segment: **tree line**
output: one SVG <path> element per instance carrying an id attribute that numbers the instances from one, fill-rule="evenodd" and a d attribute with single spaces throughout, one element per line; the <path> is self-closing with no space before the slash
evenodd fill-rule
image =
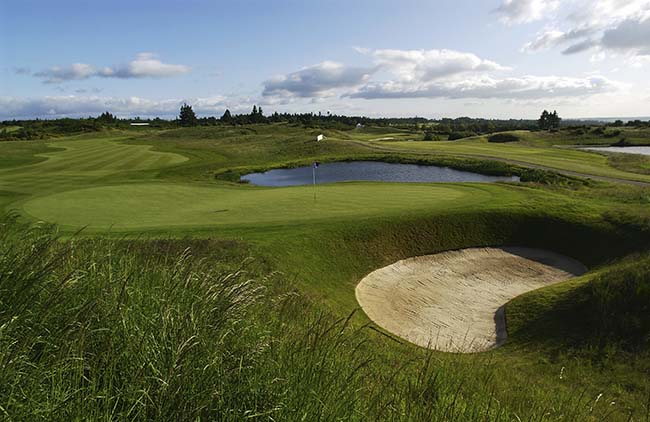
<path id="1" fill-rule="evenodd" d="M 363 116 L 349 116 L 330 113 L 281 113 L 275 112 L 267 116 L 261 106 L 254 105 L 249 113 L 236 114 L 227 109 L 220 117 L 212 116 L 198 117 L 190 104 L 183 104 L 180 108 L 178 117 L 173 120 L 157 118 L 120 118 L 108 111 L 101 113 L 98 117 L 52 119 L 12 120 L 0 122 L 0 140 L 19 140 L 42 139 L 59 136 L 97 131 L 107 128 L 129 128 L 131 123 L 139 122 L 148 123 L 149 127 L 163 129 L 184 126 L 199 126 L 273 124 L 282 123 L 310 128 L 346 130 L 367 126 L 389 127 L 421 132 L 426 140 L 448 139 L 453 140 L 472 136 L 517 130 L 556 130 L 561 127 L 581 127 L 588 123 L 584 121 L 570 120 L 563 122 L 556 111 L 551 112 L 544 110 L 538 120 L 518 119 L 489 119 L 465 117 L 454 118 L 430 119 L 419 117 L 395 118 L 374 118 Z M 650 121 L 637 120 L 625 122 L 619 120 L 611 123 L 589 122 L 589 126 L 606 126 L 650 128 Z"/>

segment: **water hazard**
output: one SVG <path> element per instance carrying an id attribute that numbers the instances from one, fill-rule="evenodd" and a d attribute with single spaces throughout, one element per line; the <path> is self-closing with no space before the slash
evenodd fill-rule
<path id="1" fill-rule="evenodd" d="M 408 182 L 479 182 L 488 183 L 502 181 L 520 181 L 517 176 L 508 177 L 490 176 L 443 167 L 411 164 L 402 164 L 366 161 L 352 161 L 321 164 L 316 170 L 316 183 L 327 183 L 351 181 Z M 313 170 L 311 166 L 288 169 L 276 169 L 261 173 L 252 173 L 241 177 L 241 179 L 260 186 L 288 186 L 307 185 L 313 183 Z"/>

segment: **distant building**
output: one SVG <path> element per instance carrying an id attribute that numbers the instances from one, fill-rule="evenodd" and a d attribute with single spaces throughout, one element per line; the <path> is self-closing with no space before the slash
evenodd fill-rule
<path id="1" fill-rule="evenodd" d="M 364 125 L 360 123 L 357 123 L 356 128 L 356 129 L 360 129 L 364 128 Z"/>
<path id="2" fill-rule="evenodd" d="M 316 138 L 317 142 L 319 142 L 325 139 L 324 135 L 322 134 L 318 135 Z"/>
<path id="3" fill-rule="evenodd" d="M 149 126 L 150 124 L 151 123 L 143 122 L 131 122 L 130 125 L 133 126 Z"/>

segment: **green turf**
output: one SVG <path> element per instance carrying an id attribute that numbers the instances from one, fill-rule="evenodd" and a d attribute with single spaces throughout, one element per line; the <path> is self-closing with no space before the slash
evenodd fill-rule
<path id="1" fill-rule="evenodd" d="M 386 150 L 410 152 L 416 151 L 424 153 L 461 155 L 509 160 L 589 175 L 608 177 L 630 180 L 650 182 L 650 176 L 626 171 L 622 171 L 609 165 L 607 157 L 600 154 L 572 149 L 555 147 L 532 147 L 516 144 L 501 144 L 489 143 L 483 138 L 467 140 L 438 142 L 403 142 L 387 141 L 375 142 L 374 145 Z"/>
<path id="2" fill-rule="evenodd" d="M 15 125 L 14 125 L 12 126 L 4 126 L 0 127 L 0 132 L 10 133 L 15 132 L 21 129 L 23 127 Z"/>
<path id="3" fill-rule="evenodd" d="M 480 205 L 502 194 L 501 202 L 512 196 L 505 188 L 465 185 L 441 185 L 362 183 L 348 183 L 321 185 L 316 187 L 257 188 L 222 186 L 205 186 L 170 184 L 131 184 L 73 190 L 37 198 L 24 203 L 23 209 L 34 218 L 56 223 L 66 228 L 76 229 L 85 226 L 90 229 L 139 230 L 143 229 L 242 226 L 273 224 L 304 223 L 309 221 L 348 220 L 374 216 L 397 217 L 420 212 Z"/>
<path id="4" fill-rule="evenodd" d="M 83 174 L 91 176 L 103 176 L 124 171 L 150 170 L 178 164 L 187 161 L 186 157 L 174 154 L 152 151 L 150 146 L 136 145 L 131 145 L 124 141 L 123 137 L 67 141 L 59 141 L 47 144 L 51 147 L 55 147 L 57 151 L 36 154 L 46 160 L 26 168 L 21 168 L 19 175 L 27 173 L 40 174 Z M 2 171 L 5 178 L 16 178 L 14 171 Z"/>
<path id="5" fill-rule="evenodd" d="M 24 219 L 56 222 L 67 235 L 85 226 L 86 236 L 215 237 L 246 243 L 253 255 L 285 275 L 292 285 L 321 308 L 343 317 L 357 307 L 353 286 L 368 272 L 402 258 L 462 247 L 511 244 L 549 248 L 577 258 L 592 268 L 608 268 L 609 262 L 648 248 L 648 235 L 641 220 L 650 196 L 645 188 L 577 185 L 570 187 L 497 184 L 393 184 L 356 182 L 318 186 L 315 200 L 313 187 L 263 188 L 220 181 L 213 176 L 230 168 L 268 168 L 317 159 L 351 159 L 357 157 L 386 157 L 388 148 L 392 157 L 423 157 L 434 161 L 450 154 L 495 157 L 597 175 L 642 180 L 650 177 L 610 168 L 605 156 L 573 150 L 548 147 L 546 135 L 523 134 L 524 141 L 511 145 L 494 145 L 479 139 L 451 142 L 371 141 L 394 135 L 403 139 L 417 135 L 383 128 L 357 131 L 326 131 L 327 140 L 317 144 L 314 136 L 322 131 L 282 125 L 256 125 L 244 127 L 191 128 L 137 133 L 107 132 L 71 137 L 49 142 L 3 142 L 0 146 L 0 207 L 17 210 Z M 591 367 L 591 355 L 585 357 L 578 348 L 565 355 L 558 354 L 566 345 L 560 337 L 551 345 L 532 342 L 515 329 L 510 344 L 485 356 L 493 361 L 495 397 L 510 410 L 526 415 L 527 401 L 552 408 L 581 388 L 592 398 L 602 391 L 640 413 L 643 409 L 645 369 L 642 358 L 614 350 L 599 361 L 600 371 Z M 396 368 L 402 360 L 414 359 L 422 351 L 407 344 L 399 345 L 380 334 L 369 336 L 381 367 Z M 467 375 L 473 363 L 468 357 L 438 354 L 438 358 Z M 514 301 L 513 316 L 517 315 L 517 327 L 527 326 L 526 314 Z M 577 377 L 561 384 L 556 378 L 562 367 Z M 543 387 L 521 390 L 516 387 L 531 380 Z M 359 325 L 368 321 L 359 313 L 352 322 Z M 618 417 L 625 419 L 625 410 L 617 410 Z"/>
<path id="6" fill-rule="evenodd" d="M 607 153 L 608 162 L 611 166 L 621 170 L 642 174 L 650 175 L 650 156 L 633 154 L 619 153 Z"/>

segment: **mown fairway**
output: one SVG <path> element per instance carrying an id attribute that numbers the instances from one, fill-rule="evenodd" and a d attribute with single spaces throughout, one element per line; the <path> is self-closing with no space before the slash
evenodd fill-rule
<path id="1" fill-rule="evenodd" d="M 482 137 L 477 139 L 441 142 L 414 142 L 382 141 L 372 143 L 383 149 L 392 151 L 417 152 L 440 154 L 446 154 L 508 160 L 521 164 L 530 164 L 575 173 L 597 176 L 645 182 L 650 182 L 650 175 L 646 175 L 619 170 L 609 165 L 607 157 L 596 153 L 566 148 L 549 147 L 534 147 L 515 144 L 501 144 L 489 143 Z"/>
<path id="2" fill-rule="evenodd" d="M 0 206 L 15 199 L 45 193 L 49 193 L 92 185 L 101 181 L 106 182 L 108 178 L 132 177 L 133 173 L 140 173 L 137 177 L 144 178 L 151 177 L 153 171 L 158 169 L 187 161 L 186 157 L 176 154 L 153 151 L 151 146 L 139 145 L 130 145 L 122 142 L 127 138 L 123 136 L 106 136 L 98 138 L 89 135 L 88 139 L 77 139 L 52 142 L 6 142 L 0 146 L 3 152 L 5 164 L 0 170 Z"/>

